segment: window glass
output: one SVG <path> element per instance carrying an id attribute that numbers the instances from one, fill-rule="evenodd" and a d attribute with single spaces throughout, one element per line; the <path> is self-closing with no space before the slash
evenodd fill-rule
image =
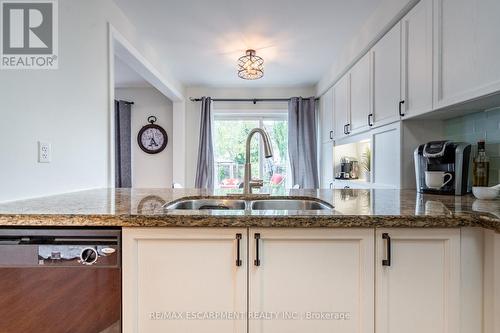
<path id="1" fill-rule="evenodd" d="M 245 157 L 245 147 L 248 134 L 254 128 L 260 127 L 266 130 L 270 137 L 273 148 L 273 157 L 268 159 L 264 158 L 262 150 L 262 144 L 258 133 L 252 138 L 250 153 L 252 168 L 252 179 L 264 179 L 264 187 L 263 191 L 284 194 L 286 188 L 290 187 L 287 139 L 287 120 L 283 117 L 272 118 L 268 117 L 246 117 L 240 119 L 236 116 L 227 117 L 217 116 L 214 122 L 214 133 L 215 185 L 216 189 L 237 190 L 243 188 Z"/>

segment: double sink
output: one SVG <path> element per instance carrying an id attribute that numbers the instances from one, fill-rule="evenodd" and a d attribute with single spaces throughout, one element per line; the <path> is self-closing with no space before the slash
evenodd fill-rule
<path id="1" fill-rule="evenodd" d="M 239 199 L 215 197 L 216 198 L 188 198 L 180 199 L 165 206 L 165 209 L 170 210 L 260 210 L 294 210 L 298 211 L 321 210 L 332 210 L 334 207 L 328 203 L 318 199 L 312 198 L 303 198 L 299 199 L 285 198 L 265 198 Z"/>

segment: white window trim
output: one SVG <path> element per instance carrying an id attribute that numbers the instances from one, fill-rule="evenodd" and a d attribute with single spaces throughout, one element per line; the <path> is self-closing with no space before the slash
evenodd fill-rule
<path id="1" fill-rule="evenodd" d="M 217 120 L 221 121 L 228 120 L 253 120 L 259 122 L 259 128 L 263 128 L 263 122 L 266 120 L 288 120 L 288 109 L 263 110 L 241 109 L 213 109 L 213 121 Z M 262 176 L 264 173 L 264 163 L 261 162 L 266 158 L 263 155 L 264 148 L 263 145 L 262 140 L 259 140 L 259 174 Z M 292 180 L 287 179 L 287 183 Z M 288 170 L 290 167 L 288 164 Z M 288 162 L 289 165 L 289 159 Z M 215 173 L 215 167 L 214 170 Z"/>

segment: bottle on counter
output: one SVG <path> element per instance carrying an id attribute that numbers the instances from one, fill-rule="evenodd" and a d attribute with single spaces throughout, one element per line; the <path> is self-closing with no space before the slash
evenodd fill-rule
<path id="1" fill-rule="evenodd" d="M 473 161 L 473 186 L 479 187 L 484 186 L 488 186 L 489 182 L 489 159 L 485 151 L 485 142 L 486 141 L 482 140 L 478 142 L 478 152 L 476 156 Z"/>

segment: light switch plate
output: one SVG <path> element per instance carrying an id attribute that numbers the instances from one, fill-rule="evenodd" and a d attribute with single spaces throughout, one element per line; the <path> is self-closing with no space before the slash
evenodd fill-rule
<path id="1" fill-rule="evenodd" d="M 43 142 L 39 141 L 38 144 L 38 162 L 41 163 L 50 163 L 51 161 L 51 144 L 46 142 Z"/>

